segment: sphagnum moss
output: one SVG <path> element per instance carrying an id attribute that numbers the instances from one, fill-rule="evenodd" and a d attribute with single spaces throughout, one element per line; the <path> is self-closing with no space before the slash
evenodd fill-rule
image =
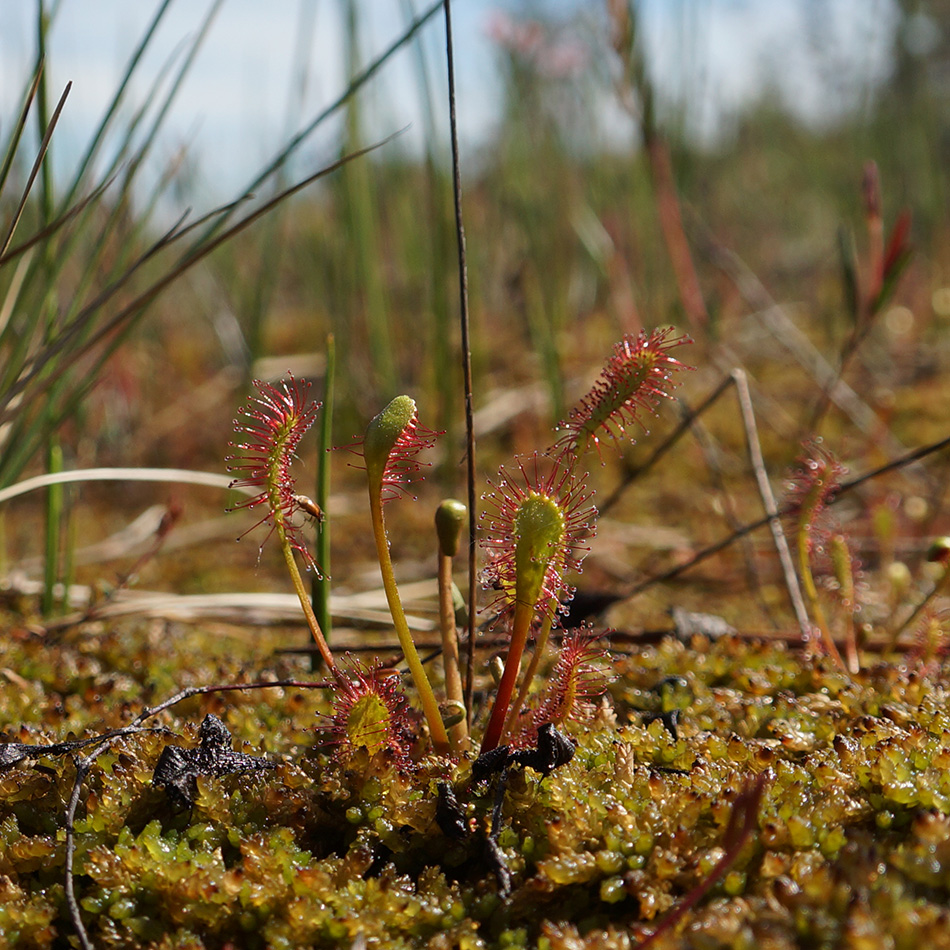
<path id="1" fill-rule="evenodd" d="M 749 780 L 768 775 L 753 833 L 721 879 L 680 926 L 654 942 L 661 947 L 831 946 L 887 939 L 893 946 L 948 946 L 950 885 L 950 720 L 947 677 L 880 664 L 846 680 L 828 661 L 814 663 L 783 647 L 728 638 L 687 647 L 671 639 L 618 661 L 612 701 L 572 734 L 578 745 L 573 760 L 543 779 L 530 769 L 511 778 L 498 842 L 512 875 L 512 895 L 503 901 L 483 848 L 494 795 L 469 781 L 470 760 L 462 759 L 450 775 L 466 821 L 481 833 L 461 839 L 446 838 L 435 819 L 437 762 L 408 774 L 383 758 L 353 759 L 345 766 L 323 751 L 305 752 L 291 714 L 301 706 L 293 691 L 274 691 L 272 716 L 253 747 L 236 741 L 235 749 L 283 762 L 262 774 L 200 778 L 194 809 L 180 811 L 149 780 L 168 737 L 150 731 L 127 737 L 98 761 L 85 784 L 76 823 L 76 890 L 95 947 L 349 947 L 361 933 L 370 947 L 635 947 L 722 859 L 729 820 Z M 71 933 L 64 902 L 62 810 L 75 776 L 67 757 L 14 763 L 0 777 L 0 930 L 8 947 L 53 947 Z M 13 690 L 0 692 L 0 723 L 11 741 L 40 744 L 60 735 L 53 689 L 65 657 L 32 660 L 39 726 L 21 731 L 22 706 Z M 165 714 L 177 744 L 194 748 L 209 699 Z M 254 701 L 229 698 L 212 706 L 230 727 L 245 723 Z M 670 698 L 669 676 L 683 707 L 675 735 L 655 714 Z M 31 645 L 7 644 L 3 664 L 16 669 Z"/>

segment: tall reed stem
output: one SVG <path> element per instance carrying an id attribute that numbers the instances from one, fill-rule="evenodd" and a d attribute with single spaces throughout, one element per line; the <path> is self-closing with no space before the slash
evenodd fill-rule
<path id="1" fill-rule="evenodd" d="M 323 517 L 317 523 L 316 546 L 316 559 L 321 568 L 319 574 L 314 576 L 311 586 L 311 601 L 315 614 L 327 640 L 331 638 L 332 620 L 330 609 L 330 568 L 331 550 L 330 541 L 331 525 L 328 507 L 331 474 L 329 460 L 329 450 L 332 445 L 332 427 L 334 411 L 336 366 L 335 338 L 332 333 L 327 335 L 326 346 L 326 358 L 323 408 L 318 437 L 318 451 L 316 485 L 316 503 Z"/>

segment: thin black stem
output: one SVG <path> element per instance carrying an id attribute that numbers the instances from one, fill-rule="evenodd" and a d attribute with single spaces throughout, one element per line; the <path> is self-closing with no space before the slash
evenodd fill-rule
<path id="1" fill-rule="evenodd" d="M 499 892 L 502 897 L 507 897 L 511 889 L 511 875 L 506 863 L 504 854 L 498 842 L 502 827 L 504 801 L 511 769 L 511 764 L 505 766 L 499 775 L 496 786 L 494 802 L 491 815 L 491 828 L 486 841 L 487 856 L 496 876 Z"/>
<path id="2" fill-rule="evenodd" d="M 65 829 L 66 838 L 65 847 L 65 896 L 70 917 L 81 947 L 85 950 L 92 950 L 92 945 L 82 922 L 79 905 L 75 893 L 75 885 L 73 872 L 75 848 L 74 820 L 79 801 L 83 781 L 91 766 L 92 757 L 85 757 L 76 761 L 76 777 L 66 812 Z M 104 742 L 95 748 L 97 753 L 107 748 L 108 742 Z"/>
<path id="3" fill-rule="evenodd" d="M 475 445 L 473 413 L 473 394 L 467 272 L 466 243 L 462 212 L 462 192 L 458 140 L 455 79 L 451 13 L 451 0 L 444 0 L 443 8 L 445 21 L 451 148 L 453 171 L 453 192 L 458 255 L 461 341 L 465 406 L 468 504 L 469 514 L 469 543 L 468 610 L 469 614 L 467 664 L 465 690 L 465 701 L 469 730 L 471 726 L 471 713 L 474 688 L 474 653 L 476 634 L 476 600 L 477 588 L 476 559 L 477 547 Z"/>

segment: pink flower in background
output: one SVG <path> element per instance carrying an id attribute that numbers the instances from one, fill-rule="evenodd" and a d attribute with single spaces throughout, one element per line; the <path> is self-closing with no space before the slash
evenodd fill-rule
<path id="1" fill-rule="evenodd" d="M 517 20 L 497 8 L 489 14 L 484 29 L 487 36 L 501 49 L 530 63 L 539 74 L 549 79 L 560 79 L 569 78 L 581 72 L 589 63 L 589 56 L 587 47 L 575 39 L 558 37 L 550 28 L 536 20 Z"/>

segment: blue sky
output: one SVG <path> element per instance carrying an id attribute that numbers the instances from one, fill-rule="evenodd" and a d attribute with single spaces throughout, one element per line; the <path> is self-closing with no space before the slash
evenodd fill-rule
<path id="1" fill-rule="evenodd" d="M 886 75 L 896 7 L 892 0 L 672 0 L 642 0 L 647 52 L 658 87 L 670 98 L 687 98 L 691 121 L 699 133 L 709 139 L 728 127 L 730 117 L 768 85 L 802 116 L 817 123 L 859 103 Z M 186 145 L 208 188 L 225 196 L 246 182 L 286 135 L 340 92 L 344 75 L 340 0 L 225 0 L 168 123 L 160 151 L 163 160 Z M 101 115 L 135 43 L 158 5 L 150 0 L 62 0 L 50 43 L 50 91 L 54 99 L 69 79 L 74 84 L 55 143 L 60 163 L 68 164 L 70 151 L 80 147 Z M 498 113 L 499 90 L 496 51 L 485 30 L 494 10 L 518 17 L 533 12 L 561 17 L 573 11 L 600 11 L 605 4 L 568 0 L 453 0 L 462 146 L 473 151 L 487 140 Z M 369 99 L 369 124 L 380 139 L 410 124 L 400 147 L 412 148 L 424 133 L 413 51 L 407 49 L 384 69 Z M 0 141 L 9 128 L 34 57 L 34 1 L 4 0 L 0 5 Z M 164 62 L 188 36 L 193 36 L 212 0 L 173 1 L 134 89 L 133 101 L 141 101 Z M 423 9 L 429 0 L 362 0 L 358 6 L 366 57 L 388 45 L 405 24 L 407 6 Z M 296 36 L 304 26 L 307 37 L 307 81 L 290 109 Z M 439 13 L 425 29 L 424 41 L 442 92 L 442 19 Z M 332 153 L 337 129 L 330 124 L 304 154 L 305 168 Z M 621 140 L 633 131 L 625 127 L 614 104 L 603 101 L 603 126 Z M 591 30 L 598 28 L 597 12 L 583 14 Z"/>

